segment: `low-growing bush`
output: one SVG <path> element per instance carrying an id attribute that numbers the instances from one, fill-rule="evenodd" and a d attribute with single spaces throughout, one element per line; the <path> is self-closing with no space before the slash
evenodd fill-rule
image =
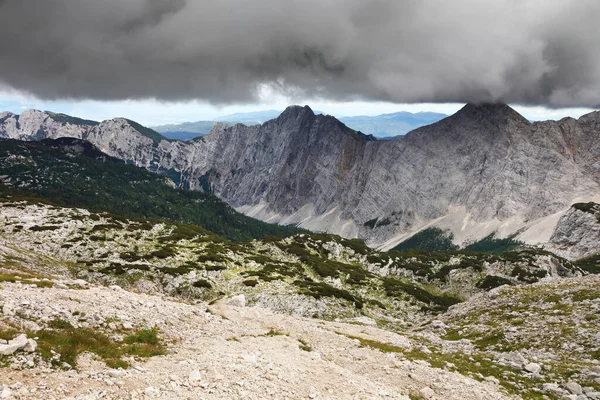
<path id="1" fill-rule="evenodd" d="M 210 289 L 212 288 L 212 284 L 208 281 L 203 279 L 200 279 L 196 281 L 191 285 L 197 288 L 203 288 Z"/>
<path id="2" fill-rule="evenodd" d="M 497 276 L 488 275 L 476 285 L 479 289 L 490 290 L 497 287 L 504 285 L 513 285 L 513 282 L 506 278 Z"/>

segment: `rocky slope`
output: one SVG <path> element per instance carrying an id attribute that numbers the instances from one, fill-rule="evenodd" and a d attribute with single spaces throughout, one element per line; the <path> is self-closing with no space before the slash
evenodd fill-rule
<path id="1" fill-rule="evenodd" d="M 208 398 L 433 399 L 571 398 L 581 400 L 600 399 L 600 332 L 596 323 L 600 298 L 600 278 L 559 257 L 543 252 L 516 252 L 493 256 L 441 253 L 377 253 L 351 240 L 329 235 L 299 235 L 293 238 L 234 243 L 219 241 L 189 227 L 120 218 L 103 213 L 4 199 L 0 208 L 0 354 L 0 392 L 4 398 L 28 399 L 151 398 L 181 399 L 200 396 Z M 9 352 L 5 349 L 20 339 L 24 344 Z M 461 300 L 449 294 L 461 292 Z"/>
<path id="2" fill-rule="evenodd" d="M 135 356 L 126 358 L 130 368 L 110 368 L 102 358 L 103 352 L 95 348 L 77 351 L 76 366 L 51 367 L 40 350 L 30 352 L 18 351 L 14 355 L 0 358 L 8 367 L 1 368 L 0 389 L 2 398 L 15 399 L 230 399 L 300 398 L 305 399 L 454 399 L 473 400 L 510 398 L 499 385 L 465 376 L 449 368 L 433 367 L 426 362 L 407 358 L 403 353 L 419 343 L 405 336 L 369 326 L 322 321 L 274 314 L 257 307 L 245 307 L 241 304 L 231 305 L 225 301 L 211 305 L 204 303 L 186 304 L 169 297 L 128 292 L 116 287 L 111 288 L 94 286 L 72 287 L 67 279 L 55 277 L 46 281 L 54 283 L 54 287 L 38 287 L 34 284 L 0 282 L 0 334 L 10 337 L 23 326 L 37 325 L 38 330 L 29 331 L 30 338 L 37 334 L 37 348 L 62 350 L 47 339 L 63 333 L 68 323 L 70 332 L 102 332 L 108 339 L 104 346 L 118 348 L 135 330 L 157 328 L 166 353 L 146 358 Z M 393 347 L 397 351 L 390 353 L 362 344 L 361 339 Z M 56 360 L 64 359 L 68 347 L 63 347 L 62 352 L 48 353 Z"/>
<path id="3" fill-rule="evenodd" d="M 591 256 L 598 254 L 600 247 L 600 204 L 594 203 L 580 203 L 573 205 L 570 210 L 561 217 L 550 240 L 548 249 L 569 258 L 579 258 Z"/>
<path id="4" fill-rule="evenodd" d="M 600 332 L 597 321 L 600 309 L 600 292 L 598 275 L 557 281 L 547 281 L 519 287 L 501 287 L 473 298 L 468 302 L 457 305 L 440 318 L 441 322 L 431 327 L 443 341 L 432 337 L 439 347 L 430 349 L 435 353 L 440 352 L 451 358 L 455 355 L 457 367 L 465 357 L 477 363 L 481 373 L 512 382 L 523 398 L 600 399 Z"/>
<path id="5" fill-rule="evenodd" d="M 573 203 L 593 200 L 599 196 L 600 113 L 595 112 L 576 119 L 531 123 L 506 105 L 475 105 L 469 104 L 453 116 L 410 133 L 404 138 L 391 141 L 375 141 L 348 128 L 332 117 L 316 115 L 307 107 L 290 107 L 276 119 L 254 126 L 217 126 L 205 137 L 187 143 L 166 141 L 127 120 L 116 119 L 93 126 L 73 125 L 65 121 L 62 128 L 56 128 L 57 122 L 36 112 L 25 113 L 18 118 L 4 114 L 0 128 L 0 135 L 28 139 L 57 135 L 81 137 L 97 145 L 102 151 L 153 171 L 168 172 L 183 187 L 211 191 L 246 214 L 272 222 L 295 223 L 312 230 L 323 230 L 349 237 L 363 237 L 371 244 L 390 248 L 424 227 L 435 226 L 451 230 L 457 243 L 464 244 L 498 231 L 500 236 L 520 232 L 520 238 L 530 243 L 544 243 L 548 241 L 559 218 Z"/>

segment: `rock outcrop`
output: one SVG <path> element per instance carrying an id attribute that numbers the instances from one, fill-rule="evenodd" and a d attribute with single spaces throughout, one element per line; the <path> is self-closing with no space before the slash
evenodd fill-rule
<path id="1" fill-rule="evenodd" d="M 549 246 L 550 250 L 569 258 L 580 258 L 590 256 L 600 252 L 600 204 L 594 203 L 580 203 L 574 205 L 560 219 L 550 239 Z"/>
<path id="2" fill-rule="evenodd" d="M 549 240 L 558 219 L 573 203 L 600 198 L 600 112 L 591 113 L 580 118 L 531 123 L 506 105 L 467 105 L 456 114 L 439 122 L 410 132 L 406 137 L 390 141 L 379 141 L 350 129 L 331 116 L 315 115 L 309 107 L 290 106 L 277 118 L 260 125 L 216 125 L 207 136 L 187 142 L 161 140 L 159 134 L 125 119 L 115 119 L 97 124 L 78 124 L 67 118 L 56 120 L 51 114 L 29 111 L 19 117 L 7 113 L 0 115 L 0 136 L 30 140 L 44 137 L 73 136 L 88 140 L 108 154 L 157 172 L 164 172 L 182 187 L 212 192 L 248 215 L 271 222 L 299 225 L 306 228 L 366 239 L 369 244 L 389 248 L 428 225 L 452 230 L 456 244 L 464 243 L 482 238 L 496 231 L 502 236 L 519 232 L 528 243 L 543 243 Z"/>

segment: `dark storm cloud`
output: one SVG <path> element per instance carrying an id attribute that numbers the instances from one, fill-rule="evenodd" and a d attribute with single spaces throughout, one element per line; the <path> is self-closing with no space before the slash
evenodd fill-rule
<path id="1" fill-rule="evenodd" d="M 169 100 L 202 99 L 217 103 L 255 100 L 261 88 L 267 87 L 291 96 L 320 97 L 340 100 L 367 99 L 401 102 L 442 102 L 497 101 L 555 106 L 600 106 L 600 2 L 593 0 L 506 0 L 502 1 L 392 0 L 211 0 L 0 0 L 0 83 L 45 98 L 86 98 L 101 99 L 154 98 Z"/>

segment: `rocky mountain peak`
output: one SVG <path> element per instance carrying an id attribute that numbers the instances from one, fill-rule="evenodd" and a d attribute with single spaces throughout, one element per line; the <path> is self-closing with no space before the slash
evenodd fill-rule
<path id="1" fill-rule="evenodd" d="M 484 120 L 494 123 L 504 123 L 513 122 L 530 124 L 528 120 L 508 105 L 503 103 L 468 103 L 460 110 L 450 118 L 463 119 L 465 118 L 477 121 Z"/>
<path id="2" fill-rule="evenodd" d="M 297 105 L 293 105 L 287 107 L 280 115 L 276 120 L 289 120 L 298 119 L 302 120 L 307 119 L 314 119 L 315 115 L 312 109 L 308 105 L 302 106 Z"/>
<path id="3" fill-rule="evenodd" d="M 579 119 L 582 121 L 587 122 L 594 122 L 592 121 L 600 122 L 600 111 L 595 111 L 591 112 L 581 116 Z"/>
<path id="4" fill-rule="evenodd" d="M 15 115 L 11 112 L 6 111 L 4 112 L 0 112 L 0 119 L 3 119 L 11 117 Z"/>

